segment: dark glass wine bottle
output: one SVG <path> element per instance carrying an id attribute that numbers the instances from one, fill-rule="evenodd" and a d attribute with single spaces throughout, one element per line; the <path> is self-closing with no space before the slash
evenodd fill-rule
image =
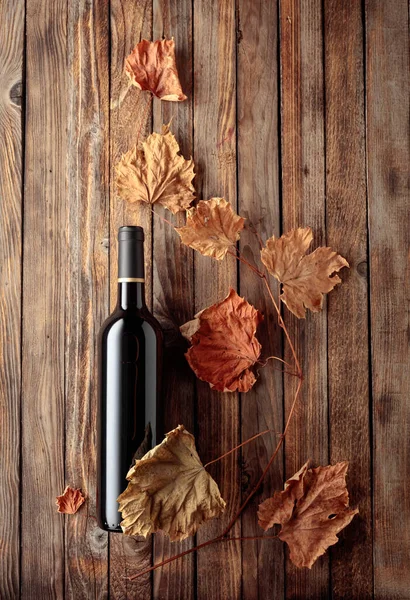
<path id="1" fill-rule="evenodd" d="M 142 227 L 126 226 L 119 229 L 118 301 L 115 310 L 104 323 L 100 331 L 98 343 L 99 357 L 98 463 L 97 508 L 99 526 L 104 530 L 121 532 L 119 506 L 116 499 L 127 487 L 126 475 L 134 460 L 140 458 L 154 445 L 162 439 L 161 410 L 159 405 L 162 355 L 162 332 L 159 324 L 147 308 L 144 295 L 144 258 L 143 249 L 144 233 Z"/>

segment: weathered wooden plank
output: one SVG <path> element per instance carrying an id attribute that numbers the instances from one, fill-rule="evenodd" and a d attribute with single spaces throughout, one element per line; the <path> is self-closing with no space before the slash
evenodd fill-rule
<path id="1" fill-rule="evenodd" d="M 186 345 L 178 333 L 178 326 L 191 319 L 194 301 L 193 252 L 180 243 L 179 237 L 169 225 L 154 216 L 153 227 L 153 301 L 154 313 L 164 329 L 165 344 L 163 382 L 163 402 L 165 433 L 181 423 L 190 431 L 194 433 L 194 417 L 195 387 L 194 376 L 184 357 Z M 187 157 L 192 156 L 193 150 L 192 25 L 192 0 L 154 0 L 153 27 L 153 39 L 175 37 L 176 55 L 182 87 L 188 99 L 182 103 L 153 101 L 154 130 L 160 131 L 163 123 L 168 123 L 172 118 L 171 129 L 179 142 L 182 153 Z M 153 573 L 154 598 L 189 600 L 195 595 L 195 582 L 194 578 L 195 558 L 193 553 Z M 192 546 L 192 538 L 179 543 L 170 543 L 168 537 L 157 533 L 154 537 L 154 561 L 158 562 L 169 556 L 177 554 Z M 180 226 L 185 223 L 185 216 L 182 212 L 173 218 L 169 211 L 157 204 L 155 212 Z"/>
<path id="2" fill-rule="evenodd" d="M 236 202 L 236 94 L 235 51 L 236 41 L 235 18 L 235 3 L 231 0 L 221 0 L 211 3 L 204 0 L 194 0 L 194 153 L 198 174 L 196 181 L 199 198 L 207 199 L 213 196 L 223 196 L 235 206 Z M 204 462 L 216 457 L 238 444 L 240 435 L 239 402 L 236 393 L 220 394 L 210 389 L 208 384 L 197 381 L 197 428 L 196 433 L 199 453 Z M 237 541 L 201 550 L 197 556 L 197 594 L 199 599 L 239 598 L 241 594 L 241 546 Z M 195 254 L 195 313 L 228 294 L 229 285 L 235 286 L 237 270 L 235 259 L 229 257 L 219 264 L 209 258 Z M 239 454 L 235 453 L 211 466 L 210 471 L 220 486 L 222 495 L 227 502 L 226 514 L 221 518 L 203 526 L 197 536 L 199 542 L 219 534 L 240 505 L 240 483 Z M 239 521 L 231 532 L 237 537 L 240 533 Z"/>
<path id="3" fill-rule="evenodd" d="M 410 412 L 409 399 L 410 389 L 409 368 L 410 360 L 409 337 L 409 215 L 410 200 L 409 177 L 410 153 L 410 119 L 409 30 L 408 3 L 402 0 L 392 3 L 373 0 L 366 3 L 366 63 L 367 67 L 366 88 L 367 138 L 370 265 L 370 289 L 373 408 L 373 439 L 374 577 L 375 598 L 407 598 L 410 587 L 410 573 L 408 567 L 408 557 L 410 553 L 410 538 L 403 525 L 410 520 L 410 498 L 408 487 L 410 472 Z"/>
<path id="4" fill-rule="evenodd" d="M 63 537 L 64 517 L 56 511 L 55 497 L 64 490 L 64 330 L 66 251 L 66 104 L 67 91 L 66 65 L 66 29 L 67 13 L 65 0 L 57 0 L 52 3 L 42 0 L 27 0 L 26 5 L 26 72 L 25 169 L 23 289 L 22 406 L 22 531 L 21 586 L 23 598 L 62 598 L 64 593 L 64 541 Z"/>
<path id="5" fill-rule="evenodd" d="M 279 108 L 278 75 L 278 4 L 240 0 L 237 13 L 238 159 L 238 206 L 240 214 L 247 218 L 247 225 L 255 226 L 264 241 L 273 234 L 280 235 L 279 177 L 279 141 L 280 135 L 278 119 Z M 241 423 L 242 441 L 260 431 L 271 428 L 272 432 L 242 449 L 242 501 L 248 495 L 259 478 L 275 448 L 283 423 L 283 398 L 282 375 L 271 361 L 267 367 L 260 370 L 260 381 L 247 393 L 241 396 Z M 279 540 L 245 541 L 242 546 L 242 595 L 246 600 L 261 598 L 281 598 L 284 590 L 283 545 Z M 280 356 L 282 351 L 281 335 L 274 309 L 263 284 L 246 265 L 240 265 L 240 293 L 264 314 L 264 321 L 257 333 L 262 345 L 262 358 L 273 355 Z M 246 509 L 242 517 L 242 536 L 261 536 L 262 531 L 257 522 L 258 504 L 282 487 L 283 457 L 281 452 L 265 479 L 262 490 Z M 247 229 L 241 234 L 240 249 L 247 261 L 260 266 L 260 249 L 258 241 L 252 230 Z"/>
<path id="6" fill-rule="evenodd" d="M 283 231 L 300 226 L 311 226 L 314 232 L 314 247 L 325 243 L 324 107 L 321 3 L 308 3 L 297 0 L 282 0 L 280 11 L 281 49 L 282 186 Z M 313 465 L 328 464 L 327 348 L 326 309 L 320 314 L 308 314 L 305 321 L 296 319 L 284 308 L 285 322 L 295 342 L 296 351 L 301 361 L 305 379 L 294 419 L 287 435 L 285 447 L 285 462 L 286 478 L 296 472 L 306 460 L 311 459 Z M 286 564 L 286 596 L 290 598 L 316 598 L 326 596 L 328 588 L 328 556 L 319 559 L 312 570 L 296 569 L 287 557 Z M 287 415 L 295 394 L 297 379 L 285 374 L 285 411 Z M 286 343 L 286 361 L 293 360 Z"/>
<path id="7" fill-rule="evenodd" d="M 146 304 L 151 305 L 152 295 L 151 234 L 152 214 L 148 206 L 142 206 L 138 203 L 129 205 L 116 195 L 114 184 L 114 166 L 125 152 L 150 131 L 151 118 L 150 99 L 149 94 L 140 92 L 134 87 L 127 92 L 128 83 L 124 71 L 124 60 L 135 45 L 142 38 L 150 39 L 152 24 L 152 2 L 148 0 L 112 0 L 110 5 L 111 15 L 111 116 L 110 120 L 111 164 L 110 235 L 110 275 L 111 309 L 115 306 L 117 294 L 117 238 L 118 228 L 123 225 L 139 225 L 145 228 Z M 109 570 L 110 590 L 110 597 L 114 599 L 132 598 L 145 599 L 151 598 L 152 590 L 152 578 L 149 574 L 132 582 L 127 577 L 151 565 L 152 556 L 152 539 L 130 538 L 118 533 L 109 534 L 109 544 L 110 566 Z"/>
<path id="8" fill-rule="evenodd" d="M 353 1 L 328 0 L 325 4 L 324 21 L 325 51 L 326 121 L 326 242 L 349 260 L 351 270 L 342 272 L 343 283 L 328 296 L 328 371 L 330 458 L 332 464 L 341 460 L 349 460 L 348 483 L 352 505 L 359 505 L 360 514 L 352 525 L 340 535 L 341 541 L 331 551 L 331 576 L 333 596 L 337 598 L 371 598 L 373 589 L 371 519 L 369 401 L 369 366 L 367 292 L 367 223 L 365 155 L 363 42 L 361 5 Z"/>
<path id="9" fill-rule="evenodd" d="M 108 30 L 109 14 L 104 0 L 83 0 L 68 4 L 68 33 L 67 61 L 68 75 L 68 115 L 67 196 L 69 200 L 67 231 L 68 265 L 66 287 L 67 291 L 66 318 L 66 410 L 65 417 L 66 439 L 65 475 L 66 483 L 74 487 L 81 487 L 87 498 L 86 507 L 67 519 L 65 532 L 66 564 L 65 584 L 66 598 L 106 598 L 108 577 L 108 535 L 99 529 L 95 519 L 96 503 L 96 435 L 97 403 L 95 379 L 96 367 L 96 339 L 98 330 L 108 311 L 109 303 L 108 270 L 109 204 L 109 71 Z"/>
<path id="10" fill-rule="evenodd" d="M 2 533 L 0 543 L 0 598 L 18 598 L 20 585 L 19 559 L 20 553 L 19 524 L 20 510 L 20 404 L 21 382 L 21 260 L 22 238 L 22 141 L 21 112 L 23 83 L 24 1 L 13 3 L 0 3 L 0 86 L 2 90 L 0 97 L 0 258 L 0 343 L 3 350 L 0 354 L 0 475 L 2 490 L 0 497 L 0 529 Z"/>

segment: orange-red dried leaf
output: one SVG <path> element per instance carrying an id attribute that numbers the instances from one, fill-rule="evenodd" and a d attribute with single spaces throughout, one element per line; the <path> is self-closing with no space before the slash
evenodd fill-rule
<path id="1" fill-rule="evenodd" d="M 173 39 L 168 40 L 164 39 L 153 42 L 143 40 L 137 44 L 125 61 L 125 70 L 132 84 L 144 91 L 149 91 L 162 100 L 173 101 L 184 101 L 186 98 L 182 90 L 178 75 L 175 58 L 175 45 Z"/>
<path id="2" fill-rule="evenodd" d="M 359 509 L 349 509 L 349 498 L 346 484 L 347 462 L 341 462 L 332 466 L 320 467 L 313 469 L 308 469 L 308 462 L 291 478 L 286 482 L 284 491 L 275 493 L 273 497 L 269 498 L 259 505 L 258 516 L 259 524 L 265 531 L 275 524 L 280 524 L 281 528 L 278 537 L 289 545 L 290 551 L 290 558 L 297 567 L 304 567 L 311 568 L 318 557 L 325 553 L 328 547 L 339 542 L 336 534 L 349 524 Z"/>
<path id="3" fill-rule="evenodd" d="M 331 291 L 341 280 L 335 273 L 345 266 L 349 266 L 348 262 L 330 248 L 320 247 L 310 254 L 305 255 L 313 238 L 312 230 L 307 227 L 292 230 L 278 238 L 272 237 L 267 241 L 266 246 L 261 252 L 262 261 L 272 275 L 282 283 L 282 291 L 281 298 L 291 312 L 299 318 L 305 318 L 305 307 L 314 312 L 321 310 L 323 303 L 323 295 Z"/>
<path id="4" fill-rule="evenodd" d="M 194 175 L 194 163 L 192 159 L 187 160 L 181 155 L 179 146 L 168 125 L 163 125 L 162 133 L 152 133 L 142 144 L 141 148 L 136 147 L 124 154 L 115 168 L 116 172 L 116 183 L 118 194 L 125 200 L 132 203 L 142 201 L 152 205 L 158 202 L 174 213 L 187 209 L 194 198 L 194 188 L 192 182 Z"/>
<path id="5" fill-rule="evenodd" d="M 183 243 L 198 251 L 205 256 L 210 256 L 219 260 L 224 258 L 229 248 L 234 247 L 239 238 L 239 233 L 243 228 L 245 220 L 234 212 L 230 203 L 223 198 L 212 198 L 209 200 L 201 200 L 196 207 L 187 210 L 186 226 L 176 229 L 180 236 Z"/>
<path id="6" fill-rule="evenodd" d="M 193 321 L 188 322 L 180 328 L 183 335 L 189 339 L 191 346 L 186 354 L 188 362 L 198 378 L 209 383 L 211 387 L 219 391 L 235 391 L 246 392 L 254 385 L 256 378 L 252 368 L 260 357 L 261 345 L 255 335 L 256 330 L 263 317 L 260 312 L 237 294 L 234 289 L 230 289 L 228 296 L 222 301 L 211 306 L 198 313 Z"/>
<path id="7" fill-rule="evenodd" d="M 58 512 L 62 513 L 71 514 L 75 514 L 81 506 L 85 501 L 85 498 L 82 493 L 80 489 L 75 489 L 67 486 L 64 491 L 62 495 L 56 497 L 56 504 L 58 507 Z"/>

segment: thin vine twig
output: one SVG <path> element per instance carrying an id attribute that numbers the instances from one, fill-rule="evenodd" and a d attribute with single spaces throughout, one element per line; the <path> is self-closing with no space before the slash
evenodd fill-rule
<path id="1" fill-rule="evenodd" d="M 138 144 L 141 132 L 143 126 L 150 106 L 153 99 L 153 95 L 152 92 L 149 92 L 149 97 L 142 114 L 141 117 L 140 124 L 138 129 L 136 141 L 136 145 L 138 146 Z"/>
<path id="2" fill-rule="evenodd" d="M 250 442 L 265 434 L 274 431 L 271 429 L 266 429 L 266 430 L 256 434 L 255 435 L 236 446 L 227 452 L 223 454 L 217 458 L 210 461 L 204 465 L 204 468 L 206 468 L 210 465 L 215 463 L 229 455 Z"/>
<path id="3" fill-rule="evenodd" d="M 229 523 L 225 530 L 221 535 L 221 537 L 225 537 L 250 501 L 256 493 L 261 485 L 264 479 L 279 451 L 283 443 L 291 422 L 294 412 L 300 391 L 303 382 L 303 378 L 300 378 L 286 423 L 285 427 L 280 437 L 279 441 L 260 478 L 255 486 Z"/>
<path id="4" fill-rule="evenodd" d="M 268 362 L 270 360 L 276 360 L 281 362 L 290 368 L 292 368 L 292 365 L 283 359 L 279 357 L 273 355 L 267 357 L 262 361 L 258 361 L 258 365 L 259 364 L 264 367 Z"/>
<path id="5" fill-rule="evenodd" d="M 263 246 L 263 242 L 261 237 L 254 224 L 250 222 L 249 221 L 248 225 L 245 225 L 245 228 L 249 229 L 255 236 L 258 242 L 260 248 L 262 251 Z"/>

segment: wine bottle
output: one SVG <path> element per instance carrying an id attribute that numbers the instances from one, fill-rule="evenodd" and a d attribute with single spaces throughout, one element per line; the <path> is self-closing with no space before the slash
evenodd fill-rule
<path id="1" fill-rule="evenodd" d="M 126 474 L 135 460 L 140 458 L 154 445 L 159 442 L 163 434 L 161 421 L 160 392 L 162 350 L 162 334 L 160 325 L 147 308 L 144 295 L 144 258 L 143 251 L 144 233 L 142 227 L 124 226 L 119 229 L 118 276 L 118 302 L 114 311 L 103 324 L 98 338 L 99 366 L 98 459 L 97 505 L 98 523 L 103 530 L 121 532 L 119 506 L 116 498 L 127 488 Z"/>

